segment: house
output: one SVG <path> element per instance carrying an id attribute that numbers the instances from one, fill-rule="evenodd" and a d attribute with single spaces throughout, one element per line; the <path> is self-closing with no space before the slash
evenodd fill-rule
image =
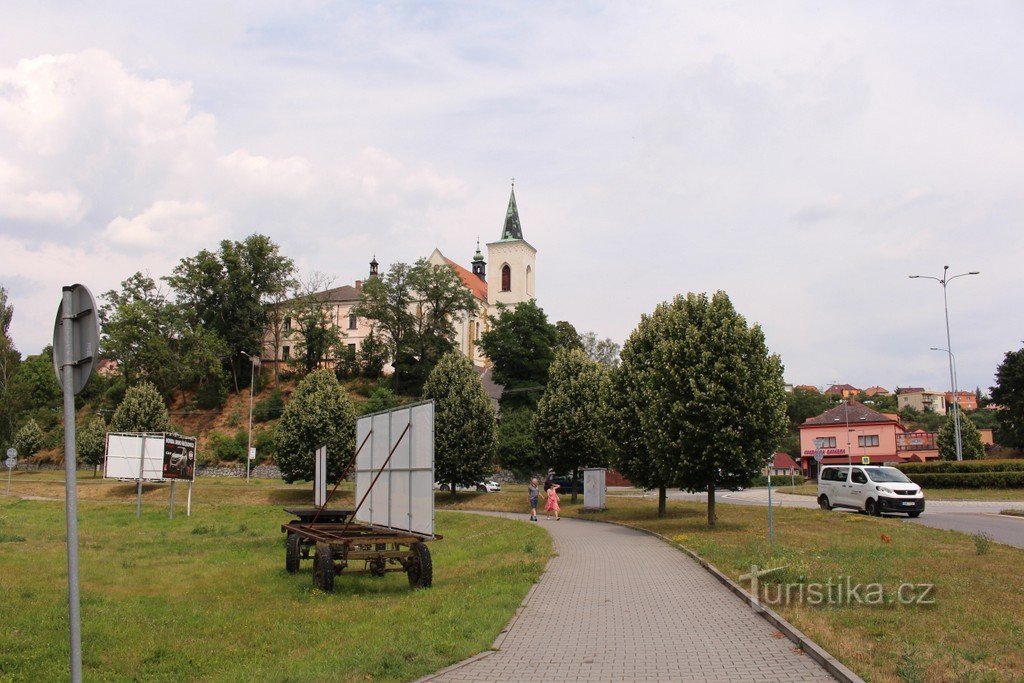
<path id="1" fill-rule="evenodd" d="M 774 476 L 790 476 L 801 473 L 799 466 L 791 456 L 783 452 L 774 452 L 772 464 L 766 465 L 763 469 L 763 474 Z"/>
<path id="2" fill-rule="evenodd" d="M 860 393 L 859 389 L 849 384 L 834 384 L 822 392 L 826 395 L 838 396 L 844 399 L 848 399 L 856 397 Z"/>
<path id="3" fill-rule="evenodd" d="M 809 385 L 803 384 L 805 385 L 797 385 L 793 388 L 798 389 L 807 392 L 817 394 L 819 393 L 819 389 L 813 385 Z"/>
<path id="4" fill-rule="evenodd" d="M 907 407 L 911 407 L 921 412 L 927 412 L 946 413 L 946 393 L 932 390 L 927 390 L 921 387 L 897 387 L 896 392 L 898 410 L 902 410 Z"/>
<path id="5" fill-rule="evenodd" d="M 976 393 L 968 391 L 959 391 L 956 393 L 957 399 L 957 403 L 961 411 L 970 412 L 978 409 L 978 403 Z M 953 392 L 944 392 L 945 405 L 950 406 L 953 402 Z"/>
<path id="6" fill-rule="evenodd" d="M 854 464 L 893 465 L 903 462 L 932 460 L 938 457 L 935 433 L 906 432 L 897 414 L 880 413 L 856 401 L 848 400 L 814 417 L 807 419 L 800 427 L 802 470 L 808 478 L 816 477 L 821 466 Z"/>
<path id="7" fill-rule="evenodd" d="M 873 386 L 864 390 L 864 392 L 867 396 L 872 397 L 882 395 L 891 395 L 889 391 L 883 387 L 879 386 Z"/>

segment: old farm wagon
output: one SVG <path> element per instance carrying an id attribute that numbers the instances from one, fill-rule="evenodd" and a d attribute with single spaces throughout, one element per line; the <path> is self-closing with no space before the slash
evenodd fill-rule
<path id="1" fill-rule="evenodd" d="M 282 531 L 287 534 L 285 564 L 288 572 L 297 572 L 303 561 L 313 560 L 313 584 L 325 591 L 333 591 L 335 576 L 345 570 L 383 576 L 389 572 L 405 572 L 412 588 L 428 587 L 432 584 L 433 566 L 427 542 L 442 538 L 434 533 L 434 500 L 433 496 L 434 458 L 433 438 L 434 404 L 429 401 L 360 417 L 356 427 L 356 450 L 345 472 L 354 466 L 356 507 L 350 510 L 326 507 L 331 496 L 325 496 L 326 452 L 321 449 L 316 462 L 316 507 L 285 509 L 297 518 L 281 526 Z"/>

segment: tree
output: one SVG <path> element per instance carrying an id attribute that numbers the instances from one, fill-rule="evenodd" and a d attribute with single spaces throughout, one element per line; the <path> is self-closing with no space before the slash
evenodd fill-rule
<path id="1" fill-rule="evenodd" d="M 361 301 L 353 308 L 352 313 L 372 320 L 381 340 L 386 344 L 395 369 L 394 383 L 397 390 L 417 395 L 438 359 L 454 347 L 456 331 L 453 322 L 463 316 L 476 313 L 481 305 L 463 283 L 454 269 L 447 265 L 435 265 L 422 258 L 411 266 L 401 263 L 394 264 L 384 276 L 371 278 L 363 285 Z"/>
<path id="2" fill-rule="evenodd" d="M 574 482 L 571 501 L 575 504 L 577 497 L 576 484 L 583 466 L 603 466 L 608 458 L 607 419 L 601 398 L 607 391 L 608 374 L 605 367 L 589 359 L 581 349 L 559 349 L 550 368 L 547 389 L 539 402 L 536 420 L 536 440 L 543 458 L 555 471 L 571 473 Z"/>
<path id="3" fill-rule="evenodd" d="M 6 289 L 0 284 L 0 446 L 10 443 L 14 433 L 14 427 L 17 422 L 19 401 L 15 397 L 16 392 L 12 383 L 21 361 L 21 357 L 9 335 L 9 327 L 13 317 L 13 305 L 8 303 L 8 297 Z"/>
<path id="4" fill-rule="evenodd" d="M 227 240 L 221 242 L 217 254 L 204 249 L 195 256 L 183 259 L 166 280 L 174 290 L 192 325 L 204 327 L 214 332 L 227 343 L 230 354 L 225 360 L 234 382 L 235 391 L 240 390 L 240 382 L 249 379 L 249 361 L 240 352 L 257 353 L 262 349 L 271 303 L 280 299 L 293 281 L 294 265 L 292 260 L 280 254 L 279 247 L 266 235 L 252 234 L 242 242 Z"/>
<path id="5" fill-rule="evenodd" d="M 312 372 L 299 383 L 278 424 L 275 438 L 276 458 L 284 480 L 288 483 L 313 480 L 314 474 L 314 453 L 321 446 L 327 446 L 327 480 L 334 483 L 341 478 L 355 448 L 355 425 L 356 413 L 351 400 L 330 370 L 320 369 Z"/>
<path id="6" fill-rule="evenodd" d="M 304 375 L 311 372 L 337 356 L 341 341 L 341 334 L 331 317 L 331 307 L 322 295 L 323 291 L 329 288 L 330 282 L 322 274 L 313 274 L 303 285 L 303 293 L 291 302 L 290 310 L 294 328 L 297 333 L 296 354 L 293 362 Z"/>
<path id="7" fill-rule="evenodd" d="M 76 431 L 77 448 L 79 460 L 83 463 L 94 467 L 94 477 L 98 469 L 99 465 L 103 463 L 106 443 L 106 424 L 101 416 L 96 415 L 90 418 L 80 427 Z"/>
<path id="8" fill-rule="evenodd" d="M 110 429 L 114 432 L 169 432 L 171 429 L 168 412 L 161 396 L 154 385 L 148 382 L 142 382 L 127 389 L 124 399 L 114 413 L 111 422 Z"/>
<path id="9" fill-rule="evenodd" d="M 535 412 L 527 407 L 503 409 L 498 417 L 497 432 L 497 458 L 502 467 L 511 470 L 520 476 L 528 476 L 541 472 L 542 462 L 535 438 Z"/>
<path id="10" fill-rule="evenodd" d="M 52 356 L 52 346 L 47 345 L 41 353 L 28 356 L 19 364 L 12 380 L 12 387 L 15 395 L 26 407 L 60 409 L 62 405 L 63 394 L 55 375 Z"/>
<path id="11" fill-rule="evenodd" d="M 691 491 L 708 491 L 708 525 L 715 524 L 715 492 L 718 485 L 744 485 L 761 470 L 786 431 L 786 405 L 780 357 L 768 352 L 761 329 L 756 325 L 750 327 L 735 310 L 726 293 L 719 291 L 709 298 L 706 294 L 690 294 L 659 305 L 652 315 L 644 317 L 623 348 L 621 365 L 615 375 L 615 389 L 611 394 L 615 403 L 620 470 L 629 478 L 660 486 L 659 515 L 664 516 L 664 487 L 672 484 Z"/>
<path id="12" fill-rule="evenodd" d="M 1024 448 L 1024 348 L 1016 351 L 1007 352 L 996 372 L 996 386 L 991 388 L 991 402 L 1002 407 L 998 411 L 999 428 L 998 432 L 1000 445 L 1019 449 Z"/>
<path id="13" fill-rule="evenodd" d="M 17 432 L 14 436 L 13 443 L 14 447 L 22 457 L 29 457 L 35 454 L 42 446 L 44 435 L 38 424 L 33 419 L 29 419 L 25 423 Z"/>
<path id="14" fill-rule="evenodd" d="M 449 483 L 454 498 L 457 485 L 472 485 L 490 474 L 496 445 L 495 414 L 490 401 L 484 390 L 479 376 L 468 359 L 455 350 L 443 355 L 437 363 L 424 386 L 424 398 L 435 399 L 435 471 L 438 481 Z"/>
<path id="15" fill-rule="evenodd" d="M 980 459 L 985 457 L 985 452 L 978 429 L 968 415 L 962 412 L 959 417 L 961 437 L 961 455 L 964 460 Z M 944 460 L 956 460 L 955 424 L 954 416 L 951 411 L 938 432 L 938 446 L 940 458 Z"/>
<path id="16" fill-rule="evenodd" d="M 536 407 L 537 399 L 547 382 L 549 367 L 554 358 L 554 351 L 557 341 L 557 330 L 547 320 L 547 316 L 533 299 L 512 308 L 499 304 L 497 317 L 490 317 L 491 328 L 481 335 L 479 345 L 494 365 L 493 376 L 495 382 L 504 386 L 506 392 L 501 399 L 502 409 L 519 406 Z"/>
<path id="17" fill-rule="evenodd" d="M 808 418 L 817 416 L 832 407 L 832 403 L 829 398 L 815 390 L 805 389 L 797 387 L 792 391 L 786 394 L 786 412 L 791 428 L 797 430 Z"/>
<path id="18" fill-rule="evenodd" d="M 556 349 L 575 349 L 584 350 L 584 345 L 579 334 L 574 326 L 570 323 L 566 321 L 556 321 L 555 327 L 557 338 L 555 345 Z"/>
<path id="19" fill-rule="evenodd" d="M 363 376 L 372 379 L 379 378 L 387 362 L 388 358 L 386 345 L 382 342 L 377 334 L 371 329 L 361 343 L 358 352 L 358 358 Z"/>
<path id="20" fill-rule="evenodd" d="M 621 349 L 620 345 L 609 338 L 599 339 L 594 331 L 588 331 L 581 336 L 581 341 L 584 351 L 591 359 L 608 366 L 618 366 Z"/>

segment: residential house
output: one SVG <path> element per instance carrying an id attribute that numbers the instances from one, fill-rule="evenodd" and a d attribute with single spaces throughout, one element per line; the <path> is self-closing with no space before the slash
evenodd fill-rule
<path id="1" fill-rule="evenodd" d="M 968 391 L 957 391 L 957 402 L 961 411 L 974 411 L 978 409 L 978 403 L 976 393 Z M 953 392 L 945 392 L 944 397 L 947 406 L 951 406 L 953 401 Z"/>
<path id="2" fill-rule="evenodd" d="M 822 392 L 826 395 L 837 396 L 846 399 L 855 398 L 860 393 L 859 389 L 849 384 L 834 384 Z"/>
<path id="3" fill-rule="evenodd" d="M 789 454 L 782 452 L 775 452 L 771 464 L 765 466 L 762 471 L 764 475 L 779 476 L 790 476 L 801 473 L 799 465 L 796 462 Z"/>
<path id="4" fill-rule="evenodd" d="M 921 412 L 927 412 L 946 413 L 946 393 L 932 390 L 927 390 L 921 387 L 897 387 L 896 392 L 898 410 L 902 410 L 907 407 L 912 407 Z"/>

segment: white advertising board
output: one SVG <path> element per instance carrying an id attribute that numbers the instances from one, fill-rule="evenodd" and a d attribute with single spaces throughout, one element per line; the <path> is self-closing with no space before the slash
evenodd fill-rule
<path id="1" fill-rule="evenodd" d="M 163 433 L 107 433 L 107 440 L 104 471 L 105 478 L 129 479 L 136 480 L 140 478 L 140 472 L 142 480 L 162 480 L 165 446 Z"/>
<path id="2" fill-rule="evenodd" d="M 434 402 L 430 401 L 403 406 L 389 411 L 359 417 L 356 427 L 356 447 L 366 441 L 354 465 L 356 501 L 365 500 L 354 517 L 358 521 L 395 530 L 408 531 L 430 537 L 434 536 Z"/>
<path id="3" fill-rule="evenodd" d="M 584 509 L 590 509 L 601 510 L 605 509 L 606 487 L 606 470 L 603 468 L 584 468 L 583 473 L 584 497 Z"/>

